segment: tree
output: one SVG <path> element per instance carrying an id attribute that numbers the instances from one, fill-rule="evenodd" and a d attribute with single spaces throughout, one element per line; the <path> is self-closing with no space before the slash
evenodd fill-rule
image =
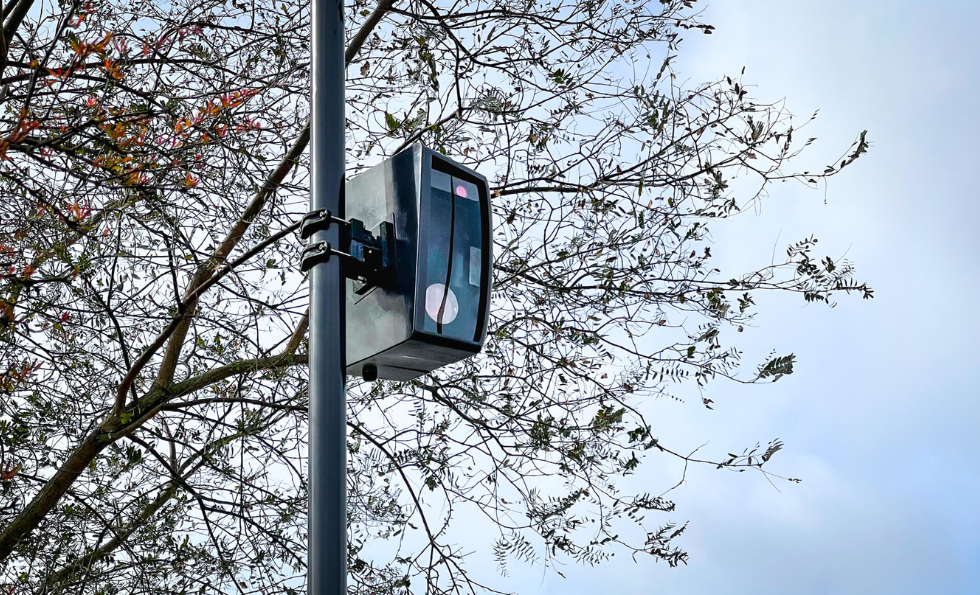
<path id="1" fill-rule="evenodd" d="M 753 373 L 738 375 L 739 352 L 721 342 L 752 319 L 753 293 L 780 290 L 829 304 L 839 292 L 873 295 L 848 263 L 815 257 L 813 237 L 790 246 L 785 263 L 730 277 L 713 267 L 708 225 L 746 209 L 780 179 L 814 186 L 867 151 L 865 132 L 842 158 L 819 173 L 783 171 L 802 148 L 785 107 L 753 100 L 740 77 L 691 87 L 678 83 L 671 67 L 683 34 L 711 34 L 689 1 L 509 0 L 434 3 L 426 0 L 348 3 L 348 166 L 351 175 L 419 140 L 492 177 L 497 250 L 492 328 L 484 354 L 411 383 L 349 381 L 350 590 L 359 593 L 453 593 L 486 590 L 467 574 L 461 546 L 446 538 L 450 518 L 483 513 L 500 531 L 493 550 L 504 573 L 509 558 L 598 562 L 617 550 L 647 553 L 674 566 L 688 558 L 673 542 L 684 530 L 666 515 L 648 527 L 643 515 L 675 510 L 664 495 L 617 493 L 615 478 L 635 471 L 648 451 L 733 470 L 760 469 L 783 444 L 710 460 L 685 457 L 660 442 L 643 412 L 676 381 L 772 382 L 793 371 L 793 355 L 774 355 Z M 297 222 L 308 206 L 308 7 L 306 2 L 64 0 L 57 5 L 15 0 L 4 6 L 0 56 L 0 192 L 4 193 L 0 218 L 0 581 L 10 593 L 299 593 L 305 566 L 306 286 L 298 270 Z M 736 177 L 754 182 L 754 192 L 732 189 Z"/>

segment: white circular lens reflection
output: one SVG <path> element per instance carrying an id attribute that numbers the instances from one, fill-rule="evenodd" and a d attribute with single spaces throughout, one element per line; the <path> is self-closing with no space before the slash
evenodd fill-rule
<path id="1" fill-rule="evenodd" d="M 452 290 L 443 284 L 438 283 L 427 286 L 425 298 L 425 309 L 428 316 L 434 321 L 441 324 L 448 324 L 454 321 L 458 315 L 459 311 L 459 306 L 457 298 Z M 439 314 L 445 300 L 445 306 L 440 319 Z"/>

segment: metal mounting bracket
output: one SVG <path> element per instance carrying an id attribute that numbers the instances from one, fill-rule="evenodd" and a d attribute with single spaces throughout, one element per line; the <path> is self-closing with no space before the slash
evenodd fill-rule
<path id="1" fill-rule="evenodd" d="M 366 293 L 369 289 L 383 283 L 385 275 L 394 264 L 393 252 L 394 240 L 394 228 L 391 222 L 383 221 L 373 234 L 366 230 L 362 221 L 355 219 L 345 220 L 335 217 L 327 210 L 309 212 L 303 219 L 300 228 L 300 237 L 305 240 L 311 237 L 317 232 L 329 229 L 331 224 L 337 224 L 341 230 L 341 247 L 347 251 L 334 249 L 328 242 L 317 242 L 306 247 L 301 256 L 301 271 L 305 273 L 316 265 L 328 261 L 332 255 L 344 259 L 344 273 L 346 277 L 360 282 L 355 288 L 355 293 L 360 294 Z"/>
<path id="2" fill-rule="evenodd" d="M 305 241 L 312 237 L 316 232 L 328 230 L 330 226 L 333 222 L 341 225 L 349 225 L 348 221 L 333 216 L 329 210 L 318 210 L 307 213 L 301 221 L 300 228 L 300 238 Z"/>

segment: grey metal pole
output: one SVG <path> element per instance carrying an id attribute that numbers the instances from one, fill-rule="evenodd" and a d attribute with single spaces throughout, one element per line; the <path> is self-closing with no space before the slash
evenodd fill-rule
<path id="1" fill-rule="evenodd" d="M 308 548 L 308 594 L 313 595 L 342 595 L 347 591 L 346 496 L 345 293 L 341 259 L 334 257 L 312 268 L 310 292 L 309 477 Z M 344 217 L 345 133 L 345 81 L 343 0 L 312 0 L 311 185 L 311 210 L 327 209 L 337 217 Z M 327 242 L 335 249 L 341 249 L 339 227 L 335 225 L 311 238 L 312 242 Z"/>

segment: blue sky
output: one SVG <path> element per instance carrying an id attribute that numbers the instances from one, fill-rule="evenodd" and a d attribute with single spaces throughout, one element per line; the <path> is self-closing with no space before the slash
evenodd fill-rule
<path id="1" fill-rule="evenodd" d="M 817 169 L 842 154 L 865 128 L 873 150 L 830 182 L 827 195 L 788 183 L 774 187 L 760 209 L 715 229 L 716 251 L 726 272 L 768 264 L 774 248 L 782 255 L 786 244 L 814 233 L 828 256 L 846 256 L 877 292 L 874 301 L 841 298 L 835 310 L 782 296 L 758 299 L 760 315 L 741 343 L 748 366 L 774 349 L 798 355 L 795 374 L 767 387 L 740 387 L 718 382 L 708 388 L 716 411 L 706 411 L 694 400 L 656 403 L 659 436 L 681 449 L 707 443 L 706 452 L 723 452 L 779 437 L 787 447 L 773 459 L 771 471 L 804 479 L 800 484 L 779 484 L 779 493 L 759 474 L 732 474 L 705 468 L 689 471 L 686 484 L 671 494 L 679 506 L 672 520 L 691 522 L 682 544 L 691 554 L 690 565 L 679 569 L 627 557 L 596 567 L 562 566 L 565 577 L 515 565 L 508 580 L 487 572 L 488 581 L 524 595 L 598 593 L 650 594 L 829 593 L 980 593 L 980 402 L 980 343 L 976 313 L 980 217 L 975 178 L 980 119 L 977 106 L 980 4 L 963 2 L 925 3 L 872 1 L 721 0 L 708 4 L 703 20 L 718 27 L 712 36 L 689 32 L 676 67 L 692 84 L 738 73 L 744 65 L 751 94 L 761 100 L 787 99 L 787 108 L 803 121 L 819 107 L 820 115 L 806 130 L 820 140 L 796 161 L 797 169 Z M 632 479 L 634 488 L 658 493 L 680 476 L 673 462 L 649 459 Z"/>

